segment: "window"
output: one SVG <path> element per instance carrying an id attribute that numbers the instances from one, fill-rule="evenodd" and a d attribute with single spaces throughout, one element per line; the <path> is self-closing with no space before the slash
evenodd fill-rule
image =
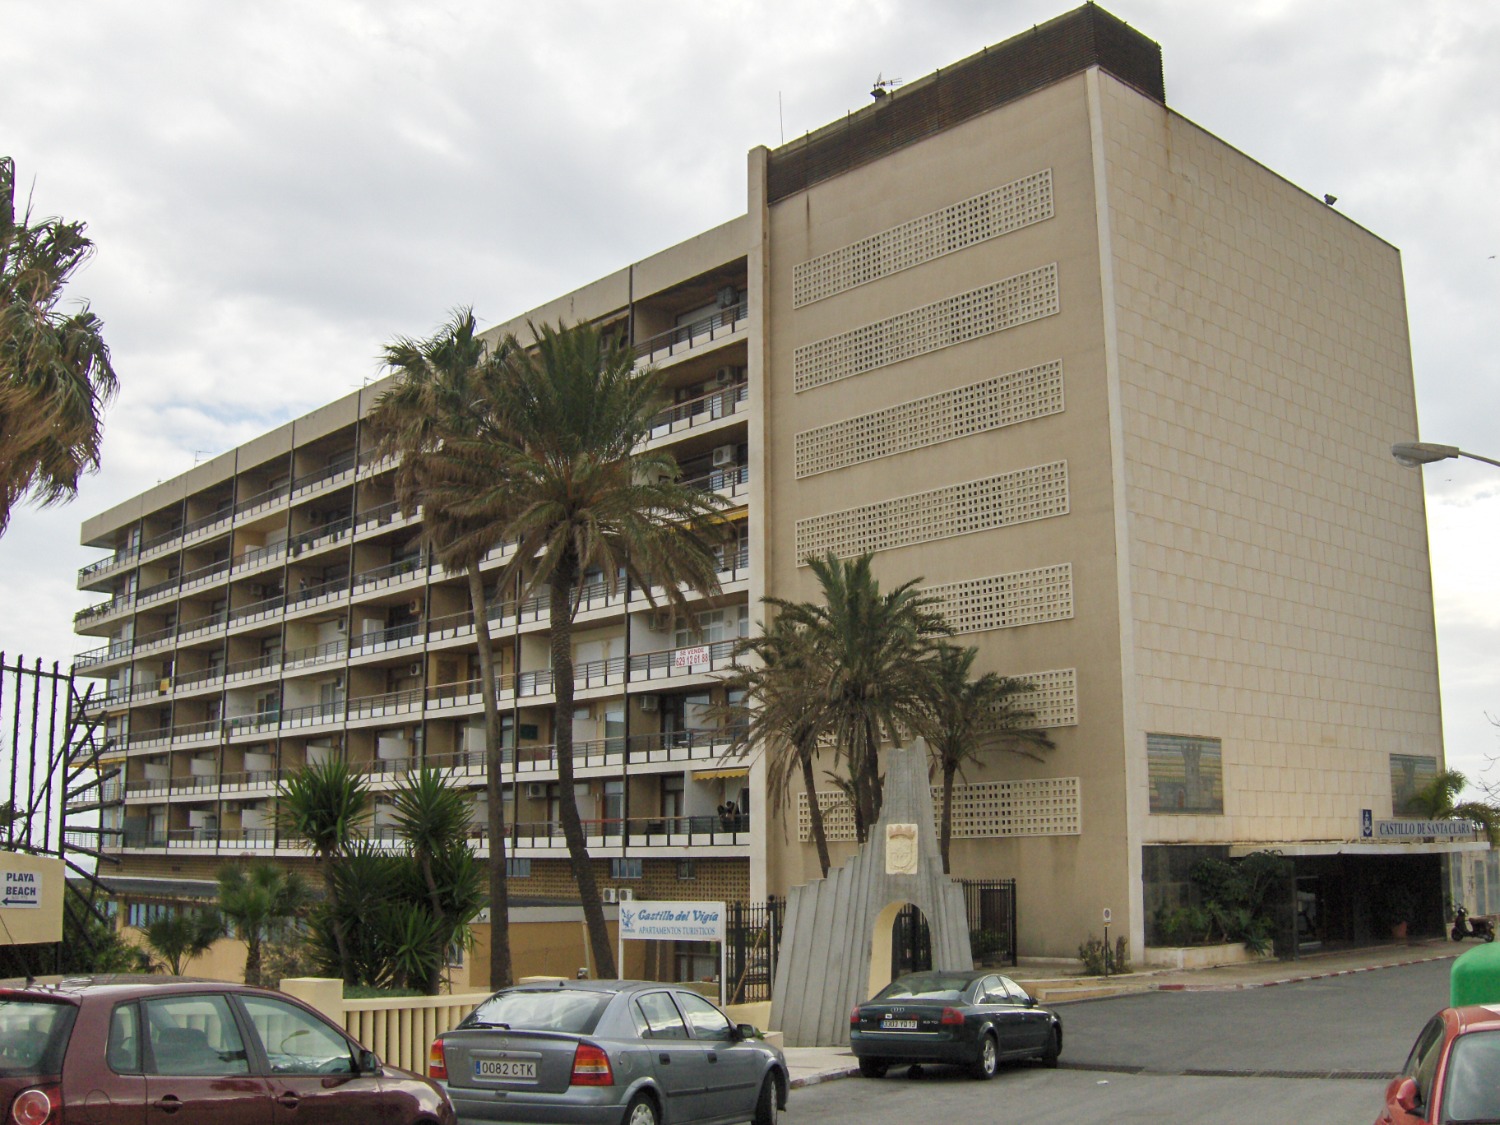
<path id="1" fill-rule="evenodd" d="M 531 859 L 527 857 L 518 858 L 514 857 L 507 857 L 507 878 L 529 878 L 531 874 Z"/>
<path id="2" fill-rule="evenodd" d="M 1150 792 L 1150 813 L 1223 813 L 1223 787 L 1221 743 L 1219 739 L 1160 734 L 1147 734 L 1148 769 Z"/>
<path id="3" fill-rule="evenodd" d="M 123 1004 L 113 1010 L 107 1042 L 106 1057 L 108 1065 L 114 1072 L 124 1074 L 141 1073 L 140 1052 L 139 1014 L 135 1004 Z"/>
<path id="4" fill-rule="evenodd" d="M 643 994 L 636 1002 L 640 1015 L 644 1020 L 651 1039 L 689 1039 L 687 1030 L 682 1018 L 670 995 L 664 991 Z"/>
<path id="5" fill-rule="evenodd" d="M 145 1018 L 156 1074 L 186 1076 L 212 1076 L 249 1074 L 249 1065 L 245 1047 L 225 998 L 220 995 L 172 996 L 146 1001 Z"/>
<path id="6" fill-rule="evenodd" d="M 611 877 L 615 879 L 636 880 L 643 878 L 643 860 L 639 858 L 613 858 L 611 862 Z"/>
<path id="7" fill-rule="evenodd" d="M 1420 792 L 1433 782 L 1437 775 L 1437 761 L 1435 756 L 1392 754 L 1389 758 L 1392 798 L 1392 816 L 1422 816 L 1424 811 L 1414 802 Z"/>
<path id="8" fill-rule="evenodd" d="M 273 1074 L 351 1074 L 356 1070 L 350 1042 L 331 1027 L 296 1006 L 265 997 L 246 995 L 239 998 L 264 1048 Z"/>
<path id="9" fill-rule="evenodd" d="M 728 1040 L 730 1036 L 730 1024 L 726 1016 L 705 999 L 693 993 L 680 992 L 676 994 L 677 1003 L 692 1030 L 694 1038 L 708 1040 Z"/>
<path id="10" fill-rule="evenodd" d="M 677 865 L 677 877 L 679 881 L 692 881 L 696 879 L 696 862 L 692 859 L 680 859 Z"/>

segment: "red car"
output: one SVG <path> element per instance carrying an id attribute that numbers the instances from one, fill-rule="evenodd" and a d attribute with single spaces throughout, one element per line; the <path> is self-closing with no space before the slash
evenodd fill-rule
<path id="1" fill-rule="evenodd" d="M 1375 1125 L 1416 1125 L 1421 1122 L 1436 1125 L 1453 1122 L 1500 1121 L 1500 1006 L 1477 1005 L 1445 1009 L 1431 1018 L 1418 1037 L 1399 1076 L 1391 1081 L 1386 1091 L 1386 1105 Z"/>
<path id="2" fill-rule="evenodd" d="M 0 1120 L 7 1125 L 135 1125 L 156 1121 L 178 1125 L 290 1125 L 300 1122 L 334 1125 L 455 1125 L 456 1116 L 445 1094 L 427 1079 L 387 1066 L 320 1014 L 285 994 L 219 982 L 156 977 L 67 978 L 58 984 L 0 988 Z"/>

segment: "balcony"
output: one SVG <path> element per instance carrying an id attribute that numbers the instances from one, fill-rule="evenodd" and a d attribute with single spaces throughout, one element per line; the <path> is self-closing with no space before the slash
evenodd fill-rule
<path id="1" fill-rule="evenodd" d="M 350 722 L 374 718 L 381 718 L 418 712 L 423 709 L 424 693 L 421 688 L 383 693 L 376 695 L 348 699 L 347 717 Z"/>
<path id="2" fill-rule="evenodd" d="M 77 584 L 79 589 L 86 588 L 90 583 L 104 579 L 117 571 L 125 569 L 134 564 L 139 557 L 140 551 L 136 548 L 121 551 L 81 568 L 78 573 Z"/>
<path id="3" fill-rule="evenodd" d="M 629 680 L 633 683 L 652 680 L 701 675 L 727 668 L 732 664 L 737 641 L 721 641 L 703 645 L 689 646 L 649 653 L 633 654 L 630 658 Z"/>
<path id="4" fill-rule="evenodd" d="M 106 602 L 91 606 L 77 612 L 74 619 L 74 628 L 78 629 L 133 607 L 136 602 L 136 594 L 120 594 Z"/>
<path id="5" fill-rule="evenodd" d="M 710 423 L 737 413 L 748 398 L 748 382 L 742 381 L 673 406 L 659 413 L 652 418 L 649 437 L 657 438 Z"/>
<path id="6" fill-rule="evenodd" d="M 191 590 L 198 589 L 214 584 L 228 575 L 231 565 L 229 559 L 225 558 L 184 573 L 181 577 L 181 588 L 184 593 Z"/>
<path id="7" fill-rule="evenodd" d="M 287 545 L 283 542 L 248 550 L 233 561 L 232 572 L 237 575 L 263 565 L 281 561 L 286 555 Z"/>
<path id="8" fill-rule="evenodd" d="M 700 851 L 707 848 L 724 849 L 719 854 L 734 854 L 728 850 L 749 846 L 753 820 L 751 814 L 736 814 L 732 816 L 709 815 L 586 819 L 582 823 L 590 852 L 607 856 L 624 849 L 631 851 L 665 849 Z M 507 846 L 510 851 L 539 858 L 568 855 L 560 821 L 550 820 L 507 824 Z M 487 831 L 481 824 L 470 829 L 473 842 L 480 848 L 487 847 Z"/>
<path id="9" fill-rule="evenodd" d="M 120 640 L 105 646 L 78 654 L 74 660 L 73 667 L 78 670 L 128 657 L 133 653 L 135 645 L 134 640 Z"/>
<path id="10" fill-rule="evenodd" d="M 354 451 L 350 449 L 347 453 L 331 459 L 327 464 L 295 478 L 292 483 L 292 493 L 295 498 L 300 499 L 324 487 L 334 485 L 352 477 L 356 471 L 358 463 Z"/>
<path id="11" fill-rule="evenodd" d="M 223 726 L 221 719 L 216 718 L 192 723 L 179 724 L 173 727 L 170 740 L 174 746 L 218 740 Z"/>
<path id="12" fill-rule="evenodd" d="M 425 637 L 420 622 L 409 622 L 403 624 L 361 634 L 354 638 L 349 647 L 351 657 L 399 649 L 421 644 Z"/>
<path id="13" fill-rule="evenodd" d="M 239 607 L 231 611 L 229 615 L 231 625 L 237 627 L 265 620 L 279 615 L 286 603 L 285 595 L 276 594 Z"/>
<path id="14" fill-rule="evenodd" d="M 288 602 L 288 610 L 301 610 L 343 599 L 347 594 L 350 585 L 348 577 L 344 576 L 319 582 L 309 582 L 305 579 L 299 580 L 298 589 Z"/>
<path id="15" fill-rule="evenodd" d="M 340 639 L 322 644 L 299 648 L 287 651 L 282 658 L 284 670 L 288 672 L 307 667 L 315 666 L 342 659 L 348 650 L 347 640 Z"/>
<path id="16" fill-rule="evenodd" d="M 245 498 L 234 507 L 237 519 L 247 519 L 268 512 L 288 497 L 288 488 L 284 483 L 266 489 Z"/>
<path id="17" fill-rule="evenodd" d="M 406 558 L 380 566 L 356 573 L 353 579 L 353 592 L 357 594 L 376 589 L 382 589 L 408 581 L 414 578 L 421 579 L 424 575 L 424 566 L 421 558 Z"/>
<path id="18" fill-rule="evenodd" d="M 637 357 L 654 364 L 729 337 L 748 326 L 749 303 L 748 298 L 730 307 L 718 311 L 711 315 L 685 325 L 680 325 L 639 342 L 633 347 Z"/>
<path id="19" fill-rule="evenodd" d="M 294 557 L 334 545 L 352 535 L 354 523 L 353 517 L 343 517 L 300 533 L 290 538 L 287 544 L 289 554 Z"/>

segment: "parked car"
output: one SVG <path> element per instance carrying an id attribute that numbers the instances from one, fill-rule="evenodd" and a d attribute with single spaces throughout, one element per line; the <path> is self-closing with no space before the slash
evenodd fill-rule
<path id="1" fill-rule="evenodd" d="M 1500 1121 L 1500 1006 L 1474 1005 L 1443 1010 L 1432 1017 L 1420 1032 L 1400 1074 L 1387 1085 L 1385 1107 L 1377 1118 L 1377 1125 L 1414 1125 L 1418 1122 L 1443 1123 L 1462 1121 Z"/>
<path id="2" fill-rule="evenodd" d="M 426 1079 L 386 1065 L 317 1012 L 284 994 L 215 981 L 133 976 L 65 979 L 58 983 L 0 987 L 0 1100 L 5 1122 L 26 1125 L 119 1125 L 157 1119 L 179 1125 L 302 1122 L 398 1125 L 455 1125 L 455 1112 L 442 1090 Z"/>
<path id="3" fill-rule="evenodd" d="M 925 972 L 903 975 L 850 1013 L 850 1041 L 864 1077 L 882 1078 L 890 1066 L 917 1063 L 943 1063 L 967 1066 L 976 1078 L 991 1079 L 1002 1061 L 1035 1058 L 1047 1066 L 1056 1066 L 1062 1047 L 1062 1022 L 1054 1012 L 1038 1005 L 1023 989 L 1008 978 L 988 971 Z"/>
<path id="4" fill-rule="evenodd" d="M 511 1121 L 632 1125 L 727 1125 L 744 1122 L 773 1125 L 788 1099 L 788 1071 L 783 1053 L 748 1025 L 736 1025 L 714 1004 L 686 987 L 663 983 L 583 980 L 526 984 L 498 991 L 431 1046 L 429 1076 L 443 1084 L 463 1122 Z"/>

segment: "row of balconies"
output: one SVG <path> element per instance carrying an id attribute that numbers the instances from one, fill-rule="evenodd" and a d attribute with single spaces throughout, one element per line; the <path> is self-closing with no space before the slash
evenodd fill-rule
<path id="1" fill-rule="evenodd" d="M 362 480 L 393 468 L 396 460 L 368 451 L 357 458 L 351 454 L 289 483 L 271 488 L 144 540 L 139 547 L 124 549 L 79 570 L 78 588 L 86 588 L 142 560 L 148 560 L 222 530 L 265 516 L 281 504 L 303 499 L 326 487 L 331 488 L 356 477 Z M 651 423 L 652 438 L 681 432 L 737 413 L 748 398 L 748 384 L 742 378 L 662 411 Z M 700 321 L 672 329 L 637 345 L 637 354 L 654 362 L 735 334 L 748 316 L 748 304 L 743 302 Z M 331 534 L 326 526 L 303 533 L 289 541 L 293 547 L 316 549 Z M 387 522 L 395 516 L 396 504 L 386 505 Z M 355 518 L 367 525 L 370 512 Z M 339 528 L 340 537 L 350 529 Z M 90 607 L 87 613 L 103 608 Z"/>
<path id="2" fill-rule="evenodd" d="M 290 598 L 280 594 L 230 610 L 218 610 L 191 621 L 84 652 L 74 659 L 75 671 L 163 649 L 168 646 L 245 626 L 288 612 L 341 602 L 354 591 L 378 590 L 424 575 L 427 568 L 419 562 L 402 562 L 360 573 L 357 587 L 348 577 L 301 587 Z M 518 604 L 513 600 L 501 601 L 493 607 L 491 620 L 500 625 L 544 622 L 548 615 L 547 595 L 537 595 Z M 472 613 L 466 611 L 430 620 L 427 635 L 428 641 L 446 641 L 473 634 Z M 722 585 L 748 579 L 749 539 L 745 538 L 723 552 L 719 577 Z M 625 604 L 624 586 L 618 584 L 612 593 L 607 582 L 590 583 L 579 592 L 581 612 Z M 367 637 L 355 640 L 363 651 L 378 651 L 381 643 Z M 336 651 L 311 662 L 338 658 Z M 394 640 L 416 643 L 416 637 L 402 636 Z M 632 600 L 646 601 L 644 593 L 634 593 Z M 347 642 L 332 642 L 336 647 Z"/>

